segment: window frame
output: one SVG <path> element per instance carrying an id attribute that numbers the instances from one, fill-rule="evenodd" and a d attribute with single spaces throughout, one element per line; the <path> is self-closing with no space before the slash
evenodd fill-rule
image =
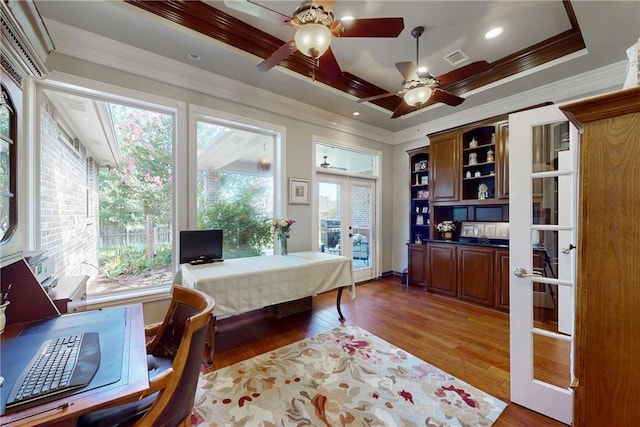
<path id="1" fill-rule="evenodd" d="M 263 134 L 269 134 L 274 136 L 273 162 L 274 196 L 273 212 L 277 217 L 286 216 L 286 201 L 287 189 L 285 160 L 286 146 L 286 128 L 275 124 L 240 116 L 190 103 L 188 110 L 189 131 L 190 135 L 188 147 L 188 164 L 197 166 L 197 126 L 199 121 L 225 126 L 227 125 L 231 127 Z M 187 207 L 186 221 L 180 230 L 189 229 L 196 229 L 198 225 L 197 218 L 197 167 L 191 167 L 186 176 L 189 183 L 189 189 L 185 203 Z"/>
<path id="2" fill-rule="evenodd" d="M 8 193 L 0 192 L 0 196 L 4 198 L 8 198 L 9 214 L 9 220 L 7 229 L 4 234 L 0 237 L 0 246 L 9 242 L 14 235 L 18 225 L 17 210 L 17 202 L 18 198 L 16 193 L 17 165 L 18 127 L 18 117 L 19 113 L 16 109 L 10 89 L 4 83 L 0 83 L 1 87 L 2 97 L 7 104 L 1 107 L 9 109 L 9 132 L 8 136 L 1 135 L 2 140 L 10 145 L 8 150 L 9 160 L 9 184 Z"/>
<path id="3" fill-rule="evenodd" d="M 34 151 L 39 152 L 41 125 L 40 114 L 42 91 L 51 90 L 86 97 L 101 102 L 118 104 L 135 108 L 149 109 L 173 116 L 173 138 L 172 167 L 176 176 L 172 196 L 173 210 L 172 229 L 177 230 L 180 223 L 181 210 L 178 203 L 180 193 L 186 192 L 186 180 L 178 178 L 181 173 L 185 175 L 184 155 L 187 138 L 186 129 L 186 103 L 179 101 L 94 81 L 72 78 L 63 80 L 50 79 L 38 82 L 34 86 L 36 95 L 29 104 L 29 108 L 34 112 L 36 132 L 32 142 Z M 163 300 L 171 293 L 172 281 L 160 286 L 87 296 L 87 309 L 95 309 L 110 305 Z M 39 184 L 29 196 L 29 204 L 34 207 L 28 219 L 28 228 L 32 237 L 24 249 L 41 249 L 40 224 L 42 220 L 39 201 L 41 192 L 40 185 L 40 171 L 41 165 L 39 156 L 35 156 L 29 164 L 28 179 Z M 172 239 L 172 272 L 175 276 L 179 266 L 176 239 Z"/>

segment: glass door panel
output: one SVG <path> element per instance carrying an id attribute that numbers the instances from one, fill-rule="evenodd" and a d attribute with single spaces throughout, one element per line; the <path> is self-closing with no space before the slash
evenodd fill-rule
<path id="1" fill-rule="evenodd" d="M 342 185 L 338 183 L 319 181 L 318 202 L 319 216 L 320 222 L 319 233 L 320 251 L 338 255 L 342 255 L 342 231 L 341 227 L 342 209 Z"/>

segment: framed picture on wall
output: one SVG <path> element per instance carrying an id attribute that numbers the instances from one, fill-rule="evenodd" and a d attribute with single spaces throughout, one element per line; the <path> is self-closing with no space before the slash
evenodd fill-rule
<path id="1" fill-rule="evenodd" d="M 294 178 L 289 178 L 289 204 L 310 204 L 310 180 Z"/>

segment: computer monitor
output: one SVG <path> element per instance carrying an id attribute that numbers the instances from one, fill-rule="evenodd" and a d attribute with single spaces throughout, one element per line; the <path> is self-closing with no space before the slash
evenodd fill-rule
<path id="1" fill-rule="evenodd" d="M 222 260 L 223 248 L 223 234 L 222 230 L 216 229 L 211 229 L 207 230 L 184 230 L 180 232 L 180 264 L 186 263 L 195 264 L 215 262 Z"/>

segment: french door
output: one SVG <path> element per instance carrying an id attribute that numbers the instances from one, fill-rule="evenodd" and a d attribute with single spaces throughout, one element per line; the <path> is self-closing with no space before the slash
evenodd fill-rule
<path id="1" fill-rule="evenodd" d="M 509 115 L 510 141 L 510 266 L 512 271 L 510 279 L 510 355 L 511 401 L 568 424 L 572 421 L 573 394 L 570 387 L 573 380 L 574 291 L 576 266 L 577 176 L 578 155 L 577 132 L 558 108 L 552 105 Z"/>
<path id="2" fill-rule="evenodd" d="M 375 180 L 371 180 L 338 175 L 324 174 L 317 174 L 318 189 L 315 193 L 318 197 L 318 209 L 320 250 L 329 253 L 353 258 L 354 280 L 358 282 L 375 278 L 375 261 L 374 252 L 376 245 L 376 236 L 374 224 L 375 188 Z"/>

